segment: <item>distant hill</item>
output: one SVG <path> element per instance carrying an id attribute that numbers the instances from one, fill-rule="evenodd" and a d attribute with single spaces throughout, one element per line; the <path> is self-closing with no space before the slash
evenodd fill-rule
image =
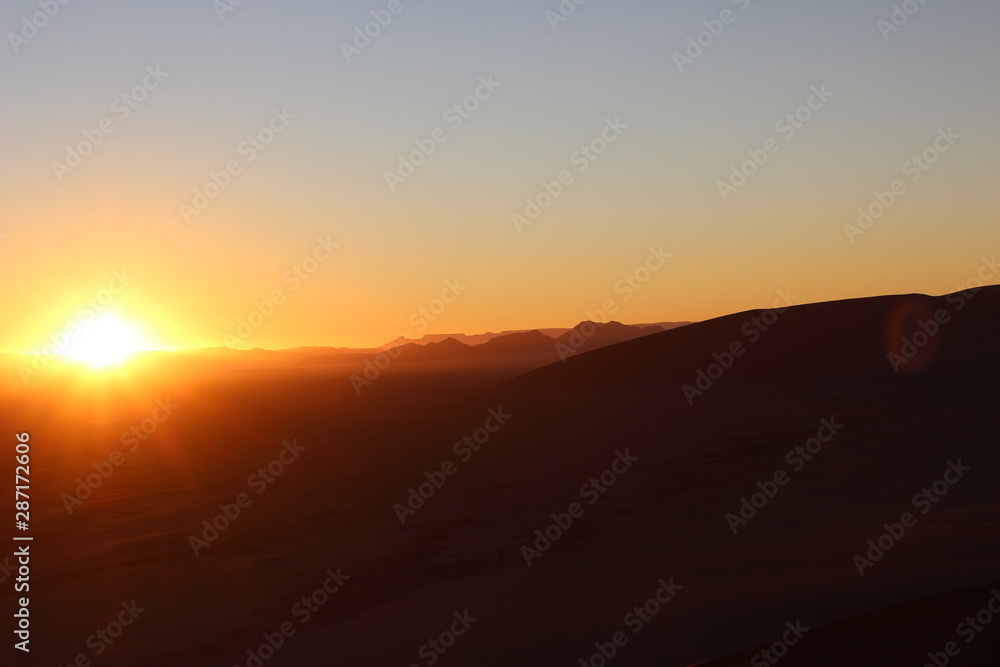
<path id="1" fill-rule="evenodd" d="M 573 328 L 554 330 L 549 329 L 521 331 L 499 334 L 482 334 L 475 336 L 447 336 L 439 340 L 423 337 L 420 342 L 407 342 L 378 349 L 327 353 L 312 351 L 297 363 L 303 365 L 327 365 L 348 368 L 359 365 L 367 367 L 373 363 L 388 375 L 415 370 L 436 369 L 441 373 L 462 375 L 469 384 L 483 386 L 507 379 L 581 353 L 663 331 L 664 327 L 657 325 L 634 327 L 615 322 L 605 324 L 582 322 Z M 470 339 L 483 342 L 469 344 Z M 682 326 L 669 322 L 667 326 Z"/>
<path id="2" fill-rule="evenodd" d="M 585 320 L 557 338 L 558 342 L 564 347 L 562 356 L 592 350 L 663 331 L 667 328 L 659 325 L 635 326 L 628 326 L 616 321 L 605 323 L 597 323 Z"/>
<path id="3" fill-rule="evenodd" d="M 421 344 L 409 343 L 402 345 L 400 359 L 413 360 L 456 360 L 461 359 L 494 363 L 509 359 L 515 359 L 534 367 L 541 366 L 581 352 L 591 350 L 664 331 L 661 326 L 634 327 L 615 322 L 606 323 L 583 322 L 565 331 L 555 338 L 541 330 L 522 331 L 499 335 L 477 345 L 470 345 L 453 336 L 443 340 Z"/>
<path id="4" fill-rule="evenodd" d="M 395 347 L 411 343 L 421 345 L 438 342 L 451 338 L 471 346 L 478 346 L 496 338 L 518 334 L 536 332 L 540 333 L 553 339 L 557 339 L 580 326 L 569 328 L 547 328 L 528 330 L 507 330 L 499 332 L 489 332 L 478 334 L 464 334 L 460 333 L 442 334 L 428 334 L 416 339 L 400 337 L 385 344 L 383 348 Z M 625 325 L 615 322 L 618 326 L 625 326 L 635 329 L 648 329 L 655 327 L 666 330 L 690 324 L 690 322 L 665 322 L 649 324 Z M 646 331 L 651 334 L 654 331 Z"/>
<path id="5" fill-rule="evenodd" d="M 481 353 L 490 352 L 502 353 L 544 350 L 551 350 L 556 345 L 556 339 L 537 330 L 525 332 L 519 332 L 495 337 L 476 347 L 477 352 Z"/>

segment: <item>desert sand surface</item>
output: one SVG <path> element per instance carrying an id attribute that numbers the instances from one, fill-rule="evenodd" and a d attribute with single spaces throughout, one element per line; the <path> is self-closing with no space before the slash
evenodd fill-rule
<path id="1" fill-rule="evenodd" d="M 471 364 L 446 359 L 394 364 L 358 394 L 351 381 L 363 358 L 332 364 L 302 363 L 300 356 L 258 358 L 158 355 L 101 376 L 52 367 L 25 387 L 7 358 L 0 425 L 13 448 L 12 434 L 29 431 L 32 445 L 32 659 L 39 665 L 70 665 L 82 654 L 94 665 L 463 665 L 597 665 L 619 634 L 610 665 L 744 665 L 797 622 L 810 628 L 779 665 L 919 665 L 951 640 L 962 646 L 950 665 L 996 665 L 1000 617 L 966 644 L 955 625 L 985 606 L 1000 577 L 999 411 L 1000 287 L 949 297 L 903 295 L 790 307 L 752 342 L 743 327 L 762 311 L 742 313 L 633 339 L 529 371 L 518 361 Z M 887 356 L 941 308 L 951 317 L 897 373 Z M 252 501 L 196 555 L 190 539 L 243 492 Z M 861 576 L 855 559 L 908 511 L 914 521 Z M 114 451 L 125 459 L 86 498 L 67 507 L 66 497 Z M 683 391 L 736 341 L 745 348 L 699 396 Z M 142 610 L 111 644 L 87 643 L 132 601 Z M 772 497 L 735 531 L 727 515 L 778 477 Z M 159 400 L 171 413 L 131 450 L 123 435 L 155 413 Z M 429 476 L 445 481 L 401 522 L 399 508 Z M 332 577 L 339 588 L 306 617 L 298 604 Z M 542 550 L 537 535 L 575 505 L 577 516 Z M 252 655 L 283 625 L 294 630 L 265 661 Z M 266 485 L 254 472 L 274 462 L 293 440 L 298 447 Z M 789 453 L 821 434 L 827 441 L 807 460 Z M 933 501 L 912 499 L 944 478 L 947 491 Z M 476 450 L 460 441 L 496 425 Z M 14 597 L 4 588 L 3 606 L 12 610 Z M 632 611 L 646 604 L 646 621 Z"/>

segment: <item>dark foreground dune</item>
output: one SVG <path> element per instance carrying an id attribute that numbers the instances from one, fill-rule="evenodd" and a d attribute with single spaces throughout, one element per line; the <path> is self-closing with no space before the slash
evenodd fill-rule
<path id="1" fill-rule="evenodd" d="M 792 307 L 752 343 L 742 327 L 763 313 L 744 313 L 620 343 L 496 384 L 429 364 L 420 372 L 387 372 L 358 396 L 348 380 L 356 368 L 284 364 L 189 363 L 179 358 L 136 364 L 134 372 L 88 378 L 52 368 L 26 388 L 11 370 L 3 387 L 2 432 L 30 431 L 32 446 L 31 665 L 69 665 L 81 654 L 94 665 L 463 665 L 636 665 L 745 664 L 796 624 L 810 628 L 778 665 L 920 665 L 949 641 L 962 643 L 956 665 L 996 665 L 1000 616 L 967 643 L 955 626 L 984 607 L 1000 577 L 998 288 L 989 288 L 960 299 L 901 296 Z M 943 307 L 951 317 L 896 374 L 887 355 Z M 114 451 L 124 460 L 68 513 L 66 497 Z M 110 645 L 96 639 L 131 601 L 143 609 Z M 156 414 L 157 400 L 175 407 L 136 445 L 122 436 Z M 718 374 L 708 367 L 736 341 L 746 349 Z M 250 501 L 232 521 L 216 517 L 233 506 L 244 492 Z M 694 395 L 699 369 L 720 376 Z M 15 609 L 9 580 L 2 583 L 2 608 Z M 412 489 L 440 485 L 406 508 Z M 11 497 L 11 474 L 3 475 L 0 493 Z M 744 498 L 759 504 L 736 521 Z M 202 522 L 227 524 L 214 538 Z M 272 464 L 271 482 L 256 471 Z"/>
<path id="2" fill-rule="evenodd" d="M 701 663 L 702 667 L 729 667 L 780 662 L 784 666 L 830 667 L 855 664 L 865 660 L 869 664 L 898 665 L 995 664 L 1000 651 L 1000 633 L 978 623 L 977 617 L 988 619 L 995 609 L 1000 609 L 1000 585 L 986 585 L 925 598 L 884 608 L 826 626 L 808 629 L 799 639 L 790 629 L 789 639 L 797 640 L 793 645 L 786 647 L 771 642 L 717 660 Z"/>

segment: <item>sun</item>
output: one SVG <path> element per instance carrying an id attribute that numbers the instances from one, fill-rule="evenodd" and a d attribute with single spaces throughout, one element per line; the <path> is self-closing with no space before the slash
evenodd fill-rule
<path id="1" fill-rule="evenodd" d="M 103 368 L 121 363 L 142 349 L 144 343 L 135 328 L 127 324 L 114 314 L 106 314 L 80 325 L 80 330 L 63 353 L 67 358 L 84 363 L 94 368 Z"/>

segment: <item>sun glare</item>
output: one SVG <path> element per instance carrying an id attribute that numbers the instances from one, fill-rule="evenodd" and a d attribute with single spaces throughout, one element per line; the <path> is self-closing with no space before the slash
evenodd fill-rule
<path id="1" fill-rule="evenodd" d="M 81 330 L 71 345 L 63 353 L 67 358 L 84 363 L 92 367 L 101 368 L 121 363 L 140 350 L 143 344 L 141 339 L 134 327 L 128 325 L 115 315 L 100 316 L 81 326 Z"/>

